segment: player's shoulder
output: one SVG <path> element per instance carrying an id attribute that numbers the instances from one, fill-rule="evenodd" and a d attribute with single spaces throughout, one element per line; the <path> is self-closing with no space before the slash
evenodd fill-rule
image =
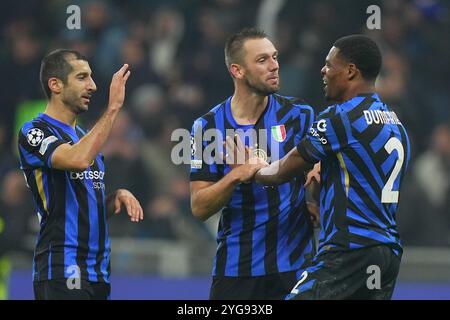
<path id="1" fill-rule="evenodd" d="M 44 139 L 45 139 L 48 134 L 49 129 L 48 125 L 38 117 L 24 123 L 21 127 L 18 133 L 18 144 L 24 149 L 29 151 L 39 146 Z M 21 149 L 19 147 L 19 152 Z"/>
<path id="2" fill-rule="evenodd" d="M 196 119 L 193 124 L 193 128 L 199 124 L 203 127 L 207 124 L 210 123 L 214 123 L 216 115 L 220 113 L 226 112 L 225 111 L 226 100 L 223 101 L 212 108 L 206 113 Z"/>
<path id="3" fill-rule="evenodd" d="M 25 136 L 33 131 L 34 132 L 42 132 L 49 130 L 49 124 L 44 121 L 39 117 L 36 117 L 26 122 L 22 125 L 19 131 L 19 135 L 25 135 Z"/>
<path id="4" fill-rule="evenodd" d="M 338 115 L 342 112 L 342 108 L 339 108 L 339 105 L 335 104 L 336 105 L 332 105 L 325 107 L 325 109 L 320 112 L 319 113 L 317 118 L 320 119 L 328 118 L 332 118 Z"/>
<path id="5" fill-rule="evenodd" d="M 352 114 L 357 113 L 361 113 L 363 110 L 372 108 L 374 107 L 379 108 L 381 107 L 386 108 L 386 106 L 381 100 L 377 93 L 366 93 L 364 94 L 359 94 L 348 100 L 334 106 L 336 113 L 350 113 Z"/>
<path id="6" fill-rule="evenodd" d="M 317 118 L 320 119 L 325 119 L 325 118 L 338 120 L 347 118 L 351 121 L 355 120 L 361 117 L 366 110 L 375 108 L 378 109 L 386 109 L 387 107 L 380 99 L 376 93 L 371 93 L 369 94 L 360 94 L 348 100 L 341 103 L 337 103 L 329 106 L 319 113 Z"/>
<path id="7" fill-rule="evenodd" d="M 280 109 L 285 108 L 291 109 L 293 108 L 298 110 L 301 112 L 314 114 L 314 110 L 312 106 L 305 100 L 299 97 L 285 96 L 278 94 L 272 94 L 273 97 L 277 103 Z"/>

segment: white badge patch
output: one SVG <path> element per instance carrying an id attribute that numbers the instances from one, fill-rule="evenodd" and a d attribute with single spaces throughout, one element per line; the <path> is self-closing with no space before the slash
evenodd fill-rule
<path id="1" fill-rule="evenodd" d="M 202 167 L 202 160 L 200 160 L 192 159 L 191 162 L 191 169 L 201 169 Z"/>
<path id="2" fill-rule="evenodd" d="M 191 136 L 190 140 L 191 152 L 191 156 L 194 157 L 196 153 L 196 148 L 195 141 L 194 137 Z"/>
<path id="3" fill-rule="evenodd" d="M 32 146 L 37 146 L 40 144 L 44 137 L 44 135 L 43 131 L 37 128 L 32 128 L 26 133 L 28 143 Z"/>
<path id="4" fill-rule="evenodd" d="M 327 130 L 327 124 L 325 119 L 324 119 L 317 121 L 317 130 L 320 132 L 326 132 Z"/>
<path id="5" fill-rule="evenodd" d="M 39 153 L 42 155 L 44 155 L 49 145 L 53 142 L 57 140 L 58 140 L 58 138 L 54 136 L 50 136 L 46 138 L 45 138 L 42 142 L 41 146 L 39 150 Z"/>

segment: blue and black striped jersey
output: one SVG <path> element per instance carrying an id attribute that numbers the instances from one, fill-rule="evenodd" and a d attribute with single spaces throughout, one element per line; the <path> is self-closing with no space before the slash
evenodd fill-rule
<path id="1" fill-rule="evenodd" d="M 402 248 L 397 228 L 395 214 L 398 206 L 400 185 L 407 169 L 410 156 L 410 145 L 407 132 L 395 113 L 389 110 L 376 93 L 359 95 L 341 104 L 330 107 L 320 114 L 310 130 L 306 138 L 296 147 L 304 159 L 313 163 L 321 161 L 321 173 L 322 185 L 320 195 L 321 229 L 318 254 L 331 250 L 346 250 L 382 244 L 389 245 L 396 254 L 401 254 Z"/>
<path id="2" fill-rule="evenodd" d="M 75 144 L 86 133 L 77 125 L 75 130 L 70 126 L 50 117 L 44 113 L 24 124 L 19 133 L 18 146 L 21 166 L 36 204 L 40 225 L 40 230 L 37 240 L 33 262 L 33 277 L 34 281 L 80 277 L 85 280 L 96 282 L 109 282 L 110 268 L 110 245 L 108 234 L 106 218 L 104 177 L 105 171 L 103 157 L 100 153 L 86 171 L 80 172 L 63 171 L 52 168 L 51 158 L 55 149 L 62 144 L 66 143 Z"/>
<path id="3" fill-rule="evenodd" d="M 218 247 L 213 265 L 213 275 L 239 277 L 258 276 L 297 270 L 305 263 L 305 256 L 313 254 L 312 237 L 312 230 L 306 208 L 302 178 L 295 178 L 291 181 L 274 188 L 267 188 L 255 183 L 241 184 L 236 187 L 228 204 L 222 209 L 217 236 Z M 314 114 L 311 107 L 300 101 L 278 95 L 270 95 L 267 107 L 255 125 L 238 125 L 232 115 L 230 105 L 231 97 L 194 122 L 191 140 L 192 147 L 191 172 L 190 177 L 191 181 L 218 181 L 230 171 L 230 167 L 213 159 L 215 155 L 208 155 L 211 145 L 216 145 L 220 151 L 228 130 L 236 131 L 247 146 L 252 146 L 258 156 L 266 158 L 268 162 L 281 158 L 298 143 L 306 134 L 313 121 Z M 220 134 L 211 143 L 211 132 Z M 249 132 L 257 132 L 253 137 Z"/>

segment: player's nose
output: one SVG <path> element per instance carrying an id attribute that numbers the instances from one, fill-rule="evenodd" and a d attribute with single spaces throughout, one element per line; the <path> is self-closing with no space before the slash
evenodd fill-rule
<path id="1" fill-rule="evenodd" d="M 97 87 L 93 79 L 92 78 L 88 85 L 88 88 L 87 89 L 92 92 L 95 92 L 97 89 Z"/>
<path id="2" fill-rule="evenodd" d="M 270 61 L 269 68 L 271 72 L 275 71 L 279 69 L 279 64 L 277 60 L 272 58 Z"/>

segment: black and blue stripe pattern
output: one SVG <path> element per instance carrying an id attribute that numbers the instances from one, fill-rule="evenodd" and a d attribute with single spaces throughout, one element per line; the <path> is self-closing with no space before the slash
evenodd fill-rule
<path id="1" fill-rule="evenodd" d="M 313 163 L 321 161 L 322 186 L 320 195 L 321 227 L 319 254 L 329 250 L 346 250 L 386 243 L 397 254 L 403 252 L 395 219 L 401 183 L 407 169 L 410 156 L 410 145 L 407 132 L 395 113 L 389 110 L 376 93 L 357 96 L 343 104 L 331 106 L 319 115 L 307 137 L 296 147 L 304 159 Z"/>
<path id="2" fill-rule="evenodd" d="M 228 204 L 223 208 L 217 234 L 217 250 L 213 265 L 213 276 L 231 276 L 235 277 L 258 276 L 297 270 L 305 263 L 305 256 L 312 254 L 312 231 L 306 209 L 302 176 L 274 188 L 267 188 L 255 183 L 243 184 L 236 187 Z M 311 107 L 303 102 L 277 95 L 270 95 L 266 109 L 255 125 L 238 125 L 232 115 L 230 105 L 231 97 L 194 122 L 191 139 L 200 147 L 193 151 L 192 161 L 197 161 L 191 167 L 190 181 L 218 181 L 230 171 L 230 167 L 213 160 L 214 155 L 204 160 L 202 152 L 212 144 L 216 144 L 219 151 L 226 136 L 226 130 L 241 130 L 244 134 L 252 129 L 259 133 L 261 129 L 266 129 L 264 135 L 257 135 L 256 140 L 248 136 L 242 138 L 246 145 L 262 149 L 271 160 L 279 159 L 292 149 L 306 134 L 313 121 L 314 114 Z M 208 129 L 214 129 L 221 133 L 222 141 L 197 141 Z M 272 126 L 284 125 L 286 136 L 283 142 L 273 142 Z M 271 150 L 272 143 L 277 146 L 277 150 Z"/>
<path id="3" fill-rule="evenodd" d="M 85 133 L 78 125 L 75 129 L 44 114 L 40 114 L 37 118 L 24 124 L 19 134 L 19 149 L 21 168 L 25 174 L 27 182 L 35 200 L 41 228 L 37 241 L 33 262 L 33 281 L 40 281 L 73 277 L 75 268 L 79 270 L 81 279 L 96 282 L 109 282 L 110 268 L 110 246 L 106 221 L 105 192 L 103 180 L 105 169 L 101 153 L 99 154 L 88 169 L 83 172 L 72 172 L 53 169 L 51 163 L 51 157 L 55 149 L 63 143 L 76 144 Z M 33 128 L 40 130 L 43 134 L 42 140 L 36 145 L 37 141 L 30 143 L 29 133 Z M 50 139 L 48 144 L 45 144 L 46 139 Z"/>

